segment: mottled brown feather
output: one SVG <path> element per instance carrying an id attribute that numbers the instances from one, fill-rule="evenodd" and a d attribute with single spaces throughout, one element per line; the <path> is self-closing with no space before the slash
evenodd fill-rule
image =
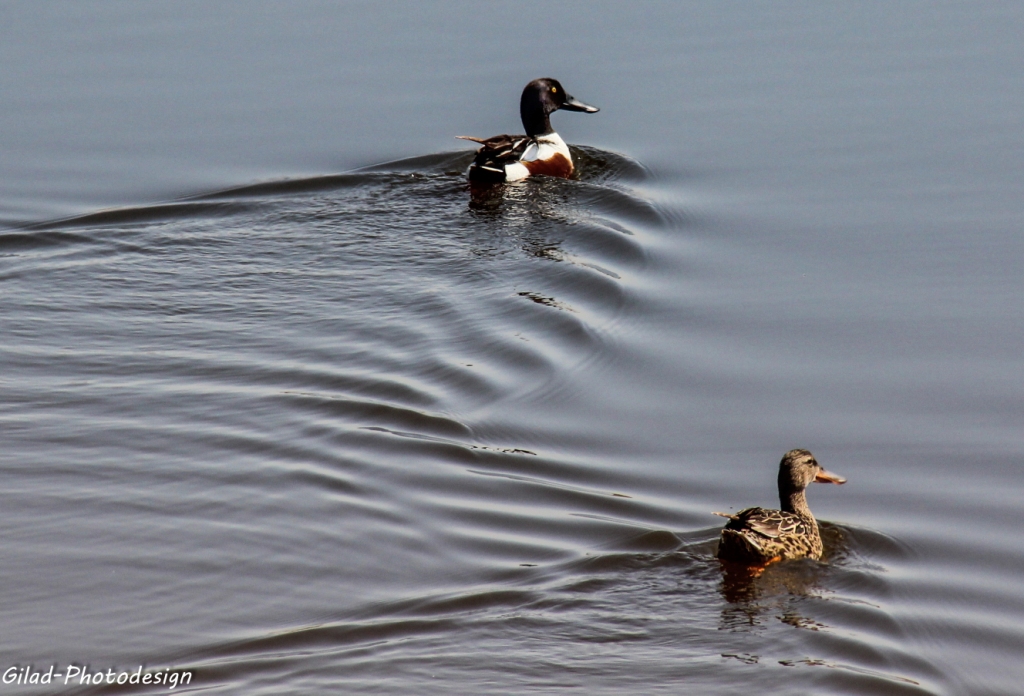
<path id="1" fill-rule="evenodd" d="M 787 453 L 780 462 L 779 477 L 779 492 L 781 509 L 748 508 L 735 514 L 716 513 L 729 519 L 722 531 L 717 556 L 723 560 L 752 565 L 763 565 L 774 561 L 805 557 L 819 559 L 823 551 L 819 527 L 806 502 L 805 491 L 807 485 L 814 481 L 841 484 L 846 480 L 822 469 L 809 450 L 796 449 Z"/>
<path id="2" fill-rule="evenodd" d="M 819 558 L 822 552 L 821 538 L 816 521 L 798 514 L 776 510 L 754 507 L 739 512 L 724 527 L 718 551 L 719 558 L 736 562 L 752 564 L 769 562 L 777 556 L 783 559 L 806 557 Z"/>

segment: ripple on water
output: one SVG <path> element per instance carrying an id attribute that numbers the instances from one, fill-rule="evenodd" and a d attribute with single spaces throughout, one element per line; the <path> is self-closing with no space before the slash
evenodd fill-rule
<path id="1" fill-rule="evenodd" d="M 157 206 L 102 212 L 0 233 L 0 276 L 7 294 L 3 356 L 8 372 L 4 443 L 18 453 L 8 490 L 33 492 L 12 504 L 11 568 L 9 628 L 26 659 L 52 660 L 51 641 L 32 626 L 62 625 L 78 660 L 189 664 L 201 672 L 204 688 L 264 694 L 291 689 L 368 693 L 452 690 L 482 694 L 572 688 L 584 673 L 595 694 L 635 690 L 638 672 L 653 693 L 741 691 L 755 679 L 770 693 L 938 693 L 942 672 L 901 644 L 902 628 L 886 606 L 900 589 L 885 573 L 911 556 L 903 544 L 872 530 L 826 524 L 827 561 L 775 565 L 758 577 L 724 575 L 713 555 L 718 528 L 674 531 L 693 527 L 652 473 L 596 462 L 557 407 L 610 357 L 644 295 L 636 284 L 655 264 L 651 241 L 679 232 L 684 216 L 643 196 L 646 168 L 614 153 L 579 147 L 579 179 L 529 181 L 473 202 L 461 174 L 471 157 L 464 152 L 419 157 L 340 175 L 262 183 Z M 535 403 L 544 420 L 528 428 L 506 416 L 507 406 Z M 68 619 L 83 601 L 93 608 L 82 620 Z"/>

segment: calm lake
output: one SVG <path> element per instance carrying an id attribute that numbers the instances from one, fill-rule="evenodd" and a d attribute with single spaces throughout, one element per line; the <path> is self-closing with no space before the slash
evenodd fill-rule
<path id="1" fill-rule="evenodd" d="M 1021 694 L 1024 686 L 1024 234 L 1024 5 L 1006 2 L 812 3 L 124 2 L 0 4 L 0 583 L 0 688 L 4 693 L 415 694 Z M 723 511 L 776 503 L 778 459 L 800 446 L 850 482 L 807 492 L 824 531 L 825 558 L 773 564 L 758 578 L 733 575 L 714 558 Z M 601 112 L 552 115 L 578 163 L 574 180 L 540 177 L 473 199 L 464 177 L 474 149 L 453 137 L 520 133 L 518 98 L 527 81 L 549 75 Z M 18 684 L 18 675 L 53 672 L 190 674 L 181 684 Z"/>

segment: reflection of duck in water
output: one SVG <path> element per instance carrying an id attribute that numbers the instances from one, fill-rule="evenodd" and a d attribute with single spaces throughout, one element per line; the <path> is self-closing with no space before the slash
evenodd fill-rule
<path id="1" fill-rule="evenodd" d="M 456 136 L 482 145 L 468 171 L 469 180 L 481 183 L 500 183 L 521 180 L 533 175 L 568 177 L 573 173 L 573 162 L 567 146 L 560 136 L 552 129 L 549 118 L 553 112 L 560 109 L 592 113 L 600 109 L 579 101 L 567 94 L 558 81 L 552 78 L 541 78 L 531 82 L 525 87 L 521 97 L 520 112 L 526 135 L 500 135 L 485 139 L 463 136 Z"/>
<path id="2" fill-rule="evenodd" d="M 780 463 L 778 482 L 781 511 L 756 507 L 745 509 L 735 514 L 715 513 L 730 519 L 722 531 L 717 554 L 719 559 L 750 565 L 764 565 L 775 561 L 805 557 L 817 559 L 821 556 L 823 548 L 818 525 L 806 502 L 805 489 L 812 482 L 843 484 L 845 479 L 824 470 L 808 450 L 796 449 L 785 454 Z"/>

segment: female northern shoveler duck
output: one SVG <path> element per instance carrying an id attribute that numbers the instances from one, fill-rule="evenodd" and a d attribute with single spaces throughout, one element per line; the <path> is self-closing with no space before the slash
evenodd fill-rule
<path id="1" fill-rule="evenodd" d="M 719 559 L 750 565 L 764 565 L 774 561 L 806 557 L 818 559 L 823 549 L 818 525 L 806 502 L 805 489 L 812 482 L 843 484 L 845 479 L 822 468 L 808 450 L 796 449 L 785 454 L 780 463 L 778 482 L 781 510 L 752 507 L 731 515 L 724 513 L 714 513 L 731 519 L 722 530 L 717 555 Z"/>
<path id="2" fill-rule="evenodd" d="M 529 83 L 523 90 L 520 103 L 520 114 L 527 135 L 501 135 L 483 139 L 467 136 L 456 136 L 482 145 L 468 171 L 469 180 L 476 182 L 495 183 L 517 181 L 533 175 L 543 174 L 552 176 L 569 177 L 573 171 L 572 159 L 567 146 L 560 136 L 552 129 L 549 118 L 554 111 L 561 109 L 591 113 L 596 113 L 599 109 L 579 101 L 567 94 L 559 82 L 551 78 L 540 78 Z"/>

